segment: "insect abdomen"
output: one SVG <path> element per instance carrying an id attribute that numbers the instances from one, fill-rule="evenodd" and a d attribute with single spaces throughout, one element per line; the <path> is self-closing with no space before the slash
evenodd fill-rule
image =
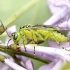
<path id="1" fill-rule="evenodd" d="M 67 42 L 68 41 L 68 37 L 65 36 L 60 33 L 59 33 L 55 30 L 51 30 L 51 27 L 49 31 L 48 27 L 47 29 L 43 30 L 45 29 L 39 30 L 36 31 L 39 33 L 40 33 L 44 40 L 48 40 L 46 39 L 51 40 L 57 42 L 58 44 L 62 42 Z"/>
<path id="2" fill-rule="evenodd" d="M 54 32 L 50 32 L 50 36 L 47 38 L 49 39 L 57 42 L 58 44 L 62 42 L 67 42 L 68 41 L 68 37 L 65 36 L 60 33 L 56 32 L 58 31 L 52 31 Z"/>

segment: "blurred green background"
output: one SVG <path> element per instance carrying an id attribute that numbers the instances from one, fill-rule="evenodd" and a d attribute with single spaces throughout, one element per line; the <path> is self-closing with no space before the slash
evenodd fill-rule
<path id="1" fill-rule="evenodd" d="M 51 14 L 48 7 L 46 3 L 46 0 L 0 0 L 0 21 L 1 19 L 5 27 L 7 27 L 7 28 L 12 26 L 15 25 L 16 25 L 17 29 L 17 32 L 19 30 L 20 26 L 24 25 L 25 24 L 43 24 L 46 20 L 47 22 L 47 20 L 51 15 Z M 34 62 L 35 70 L 37 70 L 40 66 L 44 64 L 44 63 L 34 60 L 33 59 Z M 0 38 L 4 43 L 5 41 L 5 35 L 1 35 L 3 36 L 0 36 Z M 46 43 L 42 44 L 45 45 L 46 45 Z"/>

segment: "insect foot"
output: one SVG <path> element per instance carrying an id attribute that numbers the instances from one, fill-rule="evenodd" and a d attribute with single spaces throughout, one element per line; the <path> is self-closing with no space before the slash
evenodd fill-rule
<path id="1" fill-rule="evenodd" d="M 20 48 L 19 50 L 20 46 L 21 45 L 16 44 L 12 44 L 7 48 L 20 52 Z"/>

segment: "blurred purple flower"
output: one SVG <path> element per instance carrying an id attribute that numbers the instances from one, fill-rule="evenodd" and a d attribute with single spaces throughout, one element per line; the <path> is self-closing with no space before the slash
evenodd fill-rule
<path id="1" fill-rule="evenodd" d="M 52 60 L 52 62 L 50 64 L 46 64 L 46 65 L 40 67 L 39 70 L 46 70 L 47 69 L 47 70 L 50 70 L 51 69 L 51 70 L 59 70 L 67 61 L 70 61 L 70 51 L 67 51 L 64 49 L 61 48 L 61 47 L 66 47 L 66 49 L 69 49 L 69 42 L 68 43 L 62 43 L 59 45 L 57 43 L 51 41 L 49 41 L 49 43 L 51 47 L 44 47 L 44 46 L 39 46 L 35 48 L 36 51 L 36 54 L 34 55 L 39 56 L 43 58 L 48 59 L 48 60 Z M 32 54 L 34 52 L 34 46 L 29 46 L 29 45 L 26 45 L 26 48 L 28 53 L 31 53 Z M 24 51 L 24 47 L 22 46 L 20 47 L 20 49 L 22 53 Z M 49 54 L 47 55 L 47 54 Z M 49 55 L 50 55 L 50 56 Z M 49 57 L 48 56 L 49 56 Z M 52 58 L 51 58 L 52 57 Z"/>
<path id="2" fill-rule="evenodd" d="M 55 15 L 50 16 L 52 17 L 48 19 L 50 20 L 48 20 L 43 24 L 48 25 L 52 25 L 60 23 L 62 20 L 64 18 L 68 15 L 70 14 L 70 8 L 69 10 L 70 6 L 69 3 L 70 5 L 70 1 L 68 0 L 46 0 L 50 9 L 51 13 Z"/>

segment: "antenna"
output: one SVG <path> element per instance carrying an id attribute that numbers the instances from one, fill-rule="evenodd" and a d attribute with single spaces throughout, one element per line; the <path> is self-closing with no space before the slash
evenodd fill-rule
<path id="1" fill-rule="evenodd" d="M 8 43 L 9 43 L 11 39 L 9 39 L 7 43 L 7 47 L 8 47 Z"/>
<path id="2" fill-rule="evenodd" d="M 10 37 L 10 36 L 7 31 L 7 29 L 6 27 L 6 32 L 9 37 Z M 9 41 L 10 43 L 11 37 L 8 41 L 7 46 L 8 46 Z"/>
<path id="3" fill-rule="evenodd" d="M 7 29 L 6 27 L 6 32 L 9 37 L 10 37 L 10 36 L 7 31 Z"/>

